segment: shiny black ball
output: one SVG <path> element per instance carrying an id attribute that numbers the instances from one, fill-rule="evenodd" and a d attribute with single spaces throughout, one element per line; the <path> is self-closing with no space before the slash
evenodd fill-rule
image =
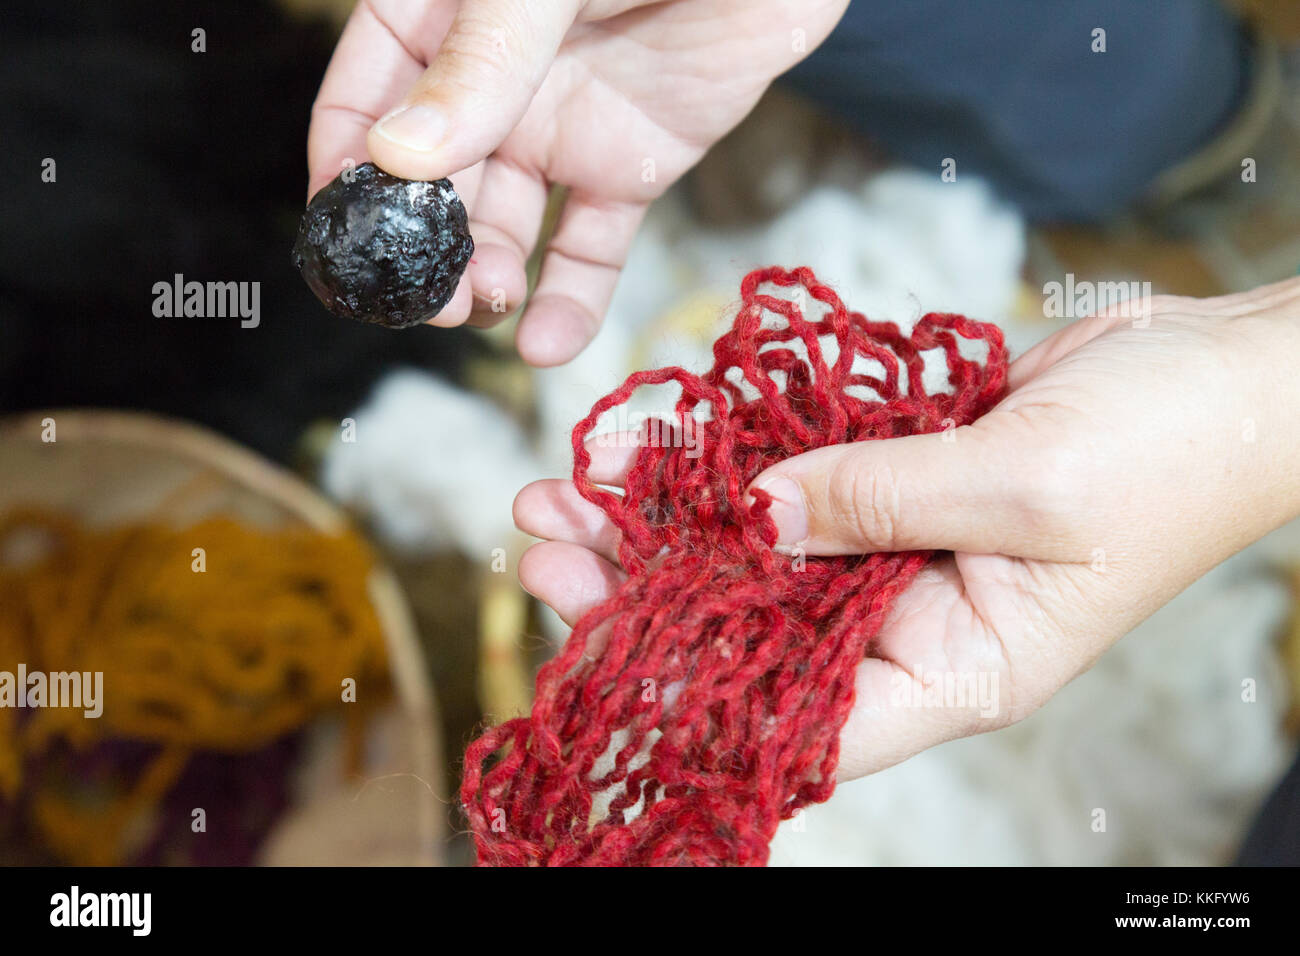
<path id="1" fill-rule="evenodd" d="M 344 172 L 316 194 L 303 215 L 293 253 L 294 263 L 320 301 L 335 315 L 394 328 L 405 328 L 420 324 L 440 312 L 451 299 L 474 250 L 465 208 L 447 179 L 430 182 L 403 180 L 387 174 L 370 162 Z"/>

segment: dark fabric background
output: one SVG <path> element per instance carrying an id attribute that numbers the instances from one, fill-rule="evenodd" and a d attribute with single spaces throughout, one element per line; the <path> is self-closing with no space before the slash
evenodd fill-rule
<path id="1" fill-rule="evenodd" d="M 1248 80 L 1248 43 L 1237 23 L 1216 0 L 856 0 L 823 46 L 787 76 L 789 85 L 836 111 L 901 158 L 937 173 L 944 157 L 956 158 L 958 172 L 980 173 L 1035 220 L 1096 221 L 1113 214 L 1137 197 L 1154 176 L 1209 140 L 1233 113 Z M 1106 53 L 1092 53 L 1092 30 L 1106 29 Z"/>
<path id="2" fill-rule="evenodd" d="M 0 413 L 75 405 L 145 409 L 199 421 L 283 462 L 291 457 L 302 431 L 316 418 L 341 419 L 358 404 L 385 369 L 402 363 L 454 375 L 475 341 L 469 331 L 420 328 L 397 332 L 334 318 L 317 302 L 289 260 L 306 189 L 305 141 L 310 108 L 334 43 L 330 29 L 286 19 L 272 3 L 253 0 L 174 2 L 111 0 L 75 4 L 6 0 L 0 39 Z M 241 330 L 238 319 L 155 318 L 152 287 L 178 273 L 187 280 L 261 282 L 261 325 Z M 41 161 L 47 156 L 57 160 L 57 182 L 41 182 Z M 207 53 L 191 53 L 191 29 L 207 30 Z"/>

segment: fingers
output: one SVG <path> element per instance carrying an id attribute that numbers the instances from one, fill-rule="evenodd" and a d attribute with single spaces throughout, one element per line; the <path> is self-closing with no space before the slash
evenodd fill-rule
<path id="1" fill-rule="evenodd" d="M 941 743 L 967 735 L 962 729 L 968 721 L 947 709 L 904 706 L 896 702 L 924 694 L 925 690 L 906 669 L 891 661 L 868 658 L 859 665 L 855 677 L 855 703 L 841 732 L 841 750 L 835 778 L 841 783 L 884 770 Z"/>
<path id="2" fill-rule="evenodd" d="M 592 550 L 612 562 L 617 562 L 618 531 L 600 508 L 580 496 L 572 482 L 559 479 L 546 479 L 531 483 L 519 492 L 514 502 L 514 520 L 519 529 L 536 537 L 570 543 Z"/>
<path id="3" fill-rule="evenodd" d="M 622 487 L 641 450 L 642 433 L 625 431 L 597 435 L 587 439 L 584 444 L 591 457 L 588 475 L 594 483 Z"/>
<path id="4" fill-rule="evenodd" d="M 433 61 L 398 104 L 373 127 L 368 138 L 369 155 L 386 171 L 401 178 L 429 180 L 440 178 L 479 161 L 494 151 L 524 116 L 578 11 L 578 0 L 552 0 L 543 4 L 518 0 L 463 0 Z"/>
<path id="5" fill-rule="evenodd" d="M 1019 587 L 1006 588 L 1008 607 L 991 595 L 1002 591 L 980 586 L 992 578 L 1018 580 L 1021 562 L 990 555 L 957 555 L 935 559 L 895 600 L 867 659 L 857 668 L 854 706 L 841 735 L 841 756 L 836 778 L 843 781 L 882 770 L 948 740 L 999 729 L 1027 716 L 1047 695 L 1027 694 L 1022 685 L 1034 679 L 1043 647 L 1020 644 L 1016 650 L 1028 663 L 1012 668 L 1012 649 L 990 623 L 989 616 L 1020 622 L 1033 620 L 1032 602 Z M 1052 691 L 1070 678 L 1064 676 Z M 978 607 L 971 593 L 979 593 Z"/>
<path id="6" fill-rule="evenodd" d="M 423 67 L 386 23 L 380 20 L 370 3 L 358 3 L 349 19 L 329 64 L 313 108 L 308 136 L 309 198 L 340 173 L 346 159 L 358 165 L 368 157 L 366 141 L 369 128 L 384 112 L 419 77 Z"/>
<path id="7" fill-rule="evenodd" d="M 471 215 L 470 229 L 477 245 L 463 288 L 430 324 L 454 327 L 469 318 L 475 325 L 492 326 L 518 307 L 526 295 L 525 260 L 535 244 L 546 202 L 546 185 L 540 176 L 498 159 L 486 164 L 475 162 L 491 149 L 441 172 L 424 175 L 410 168 L 391 168 L 391 149 L 374 151 L 373 125 L 404 93 L 419 94 L 423 82 L 440 69 L 453 81 L 465 75 L 464 66 L 448 70 L 436 65 L 422 75 L 426 51 L 419 43 L 447 35 L 443 48 L 453 60 L 471 62 L 476 37 L 490 44 L 490 56 L 497 56 L 504 43 L 506 69 L 519 67 L 518 60 L 511 60 L 505 18 L 516 15 L 514 0 L 463 4 L 458 26 L 452 23 L 452 8 L 440 4 L 424 8 L 358 3 L 332 59 L 314 108 L 308 144 L 310 177 L 309 198 L 350 163 L 357 164 L 371 157 L 388 171 L 415 179 L 449 175 Z M 520 93 L 517 82 L 502 87 L 513 96 Z M 474 96 L 488 96 L 491 90 L 475 86 Z M 528 49 L 535 49 L 536 38 L 530 35 Z M 499 117 L 500 113 L 485 109 L 483 114 Z M 483 201 L 476 198 L 485 185 Z M 474 113 L 472 103 L 463 106 Z"/>
<path id="8" fill-rule="evenodd" d="M 548 539 L 525 553 L 519 565 L 519 579 L 525 589 L 555 610 L 571 626 L 591 607 L 608 597 L 626 577 L 617 564 L 618 531 L 599 508 L 582 498 L 570 480 L 546 479 L 528 484 L 516 497 L 513 508 L 515 524 L 526 533 Z M 621 433 L 593 438 L 586 443 L 592 458 L 589 474 L 596 483 L 616 485 L 623 481 L 639 450 L 633 443 L 634 434 Z"/>
<path id="9" fill-rule="evenodd" d="M 954 669 L 942 632 L 963 607 L 964 589 L 951 557 L 936 561 L 897 597 L 872 647 L 872 656 L 861 663 L 855 676 L 855 702 L 841 734 L 841 754 L 836 777 L 841 782 L 880 771 L 940 743 L 966 735 L 971 722 L 966 714 L 949 707 L 909 707 L 918 698 L 915 692 L 927 672 L 948 673 Z"/>
<path id="10" fill-rule="evenodd" d="M 569 543 L 595 551 L 612 562 L 616 562 L 620 534 L 602 510 L 581 496 L 572 482 L 566 479 L 544 479 L 525 485 L 513 502 L 513 519 L 519 529 L 536 537 Z M 597 484 L 617 486 L 624 481 L 641 448 L 635 444 L 638 434 L 625 432 L 601 435 L 588 440 L 586 446 L 591 457 L 588 475 Z"/>
<path id="11" fill-rule="evenodd" d="M 471 213 L 470 228 L 476 248 L 467 273 L 474 295 L 474 310 L 470 323 L 484 328 L 500 322 L 523 302 L 527 291 L 525 265 L 536 244 L 547 202 L 547 183 L 535 170 L 527 170 L 501 156 L 494 156 L 486 162 L 477 198 Z"/>
<path id="12" fill-rule="evenodd" d="M 470 286 L 464 282 L 459 282 L 451 299 L 443 309 L 435 315 L 426 320 L 426 324 L 437 327 L 446 328 L 453 328 L 464 324 L 467 317 L 470 313 L 472 296 Z"/>
<path id="13" fill-rule="evenodd" d="M 391 174 L 410 179 L 435 179 L 468 169 L 492 154 L 522 119 L 582 5 L 578 0 L 533 4 L 515 0 L 464 0 L 448 25 L 444 6 L 420 17 L 401 6 L 379 8 L 374 2 L 359 3 L 332 61 L 315 108 L 309 141 L 310 195 L 338 174 L 345 161 L 369 158 Z M 597 202 L 570 197 L 544 259 L 539 283 L 516 334 L 521 355 L 534 366 L 560 365 L 574 357 L 597 334 L 629 247 L 646 207 L 642 202 Z M 498 156 L 484 167 L 480 202 L 464 194 L 476 247 L 465 286 L 432 324 L 492 326 L 516 309 L 527 296 L 525 264 L 535 243 L 546 204 L 547 184 L 536 171 L 524 169 Z M 421 75 L 421 39 L 446 34 L 428 68 Z M 391 24 L 380 17 L 380 8 L 407 19 Z M 381 109 L 398 104 L 374 123 Z"/>
<path id="14" fill-rule="evenodd" d="M 463 283 L 472 293 L 467 324 L 482 329 L 494 328 L 515 311 L 526 295 L 527 281 L 524 260 L 505 243 L 494 241 L 496 234 L 491 228 L 471 221 L 470 230 L 475 242 L 475 249 Z"/>
<path id="15" fill-rule="evenodd" d="M 1037 543 L 1028 538 L 1023 512 L 1024 490 L 1020 472 L 1007 464 L 1025 465 L 1023 448 L 1018 457 L 1005 454 L 1006 443 L 983 420 L 980 427 L 967 426 L 948 432 L 826 447 L 780 462 L 759 476 L 751 485 L 774 496 L 770 512 L 778 528 L 780 545 L 801 548 L 810 555 L 850 554 L 932 548 L 983 553 L 1019 553 Z"/>
<path id="16" fill-rule="evenodd" d="M 612 563 L 586 548 L 564 542 L 546 541 L 534 546 L 524 553 L 519 563 L 519 579 L 525 590 L 554 609 L 565 622 L 572 627 L 589 610 L 609 598 L 626 578 L 625 574 Z"/>
<path id="17" fill-rule="evenodd" d="M 543 261 L 539 282 L 516 332 L 516 345 L 522 357 L 533 366 L 548 367 L 563 364 L 581 352 L 599 330 L 633 238 L 647 207 L 641 202 L 596 202 L 570 195 Z"/>

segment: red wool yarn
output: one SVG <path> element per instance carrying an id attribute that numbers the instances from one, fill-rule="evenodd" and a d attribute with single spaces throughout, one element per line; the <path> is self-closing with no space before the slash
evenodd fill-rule
<path id="1" fill-rule="evenodd" d="M 637 373 L 597 404 L 573 432 L 574 480 L 582 496 L 602 508 L 622 534 L 618 557 L 630 576 L 615 594 L 581 618 L 561 653 L 539 670 L 532 713 L 491 729 L 468 747 L 461 795 L 482 865 L 764 865 L 778 822 L 833 792 L 841 732 L 854 701 L 854 676 L 894 599 L 929 561 L 933 551 L 816 558 L 779 553 L 766 493 L 746 503 L 746 487 L 762 470 L 788 457 L 826 445 L 936 432 L 971 422 L 989 410 L 1005 392 L 1007 357 L 1000 329 L 953 314 L 927 313 L 906 336 L 895 325 L 851 312 L 810 270 L 771 267 L 746 275 L 733 327 L 714 344 L 715 365 L 703 378 L 676 367 Z M 678 382 L 677 427 L 693 426 L 691 443 L 645 443 L 619 496 L 592 483 L 585 441 L 602 413 L 625 402 L 641 386 Z M 951 390 L 928 395 L 922 381 L 923 351 L 943 349 Z M 958 337 L 987 343 L 984 361 L 962 356 Z M 763 287 L 797 287 L 794 298 L 761 293 Z M 811 304 L 821 317 L 806 318 L 801 303 Z M 707 421 L 693 414 L 701 403 L 710 408 Z"/>

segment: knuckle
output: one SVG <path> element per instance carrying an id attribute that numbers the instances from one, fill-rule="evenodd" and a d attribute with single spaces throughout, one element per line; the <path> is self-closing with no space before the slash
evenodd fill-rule
<path id="1" fill-rule="evenodd" d="M 1003 729 L 1017 721 L 1001 709 L 991 715 L 985 715 L 975 708 L 965 708 L 957 712 L 951 730 L 951 739 L 962 739 Z"/>
<path id="2" fill-rule="evenodd" d="M 1081 514 L 1087 510 L 1089 500 L 1095 489 L 1088 473 L 1089 461 L 1072 447 L 1049 447 L 1042 448 L 1012 482 L 1010 494 L 1013 511 L 1019 515 L 1026 530 L 1035 537 L 1056 540 L 1069 538 L 1078 527 Z"/>
<path id="3" fill-rule="evenodd" d="M 431 92 L 448 82 L 458 86 L 473 87 L 485 82 L 491 82 L 505 78 L 509 75 L 512 61 L 506 56 L 498 53 L 492 45 L 478 45 L 462 40 L 454 45 L 445 46 L 438 54 L 438 77 L 425 84 L 426 91 Z"/>
<path id="4" fill-rule="evenodd" d="M 900 502 L 898 477 L 895 471 L 884 463 L 865 464 L 853 456 L 846 456 L 835 465 L 830 475 L 830 502 L 832 514 L 828 516 L 838 524 L 845 526 L 861 541 L 882 550 L 892 550 L 898 531 L 899 506 Z"/>
<path id="5" fill-rule="evenodd" d="M 987 444 L 982 450 L 982 456 L 1002 473 L 996 485 L 996 499 L 991 503 L 1012 527 L 1003 528 L 1017 541 L 1054 544 L 1077 535 L 1081 518 L 1106 484 L 1089 449 L 1068 438 L 1075 413 L 1067 407 L 1046 403 L 1025 407 L 1014 406 L 1006 410 L 996 435 L 986 436 Z"/>
<path id="6" fill-rule="evenodd" d="M 438 53 L 439 64 L 453 75 L 493 79 L 513 74 L 526 59 L 524 55 L 529 34 L 528 28 L 522 17 L 512 17 L 499 11 L 492 17 L 462 16 Z"/>

